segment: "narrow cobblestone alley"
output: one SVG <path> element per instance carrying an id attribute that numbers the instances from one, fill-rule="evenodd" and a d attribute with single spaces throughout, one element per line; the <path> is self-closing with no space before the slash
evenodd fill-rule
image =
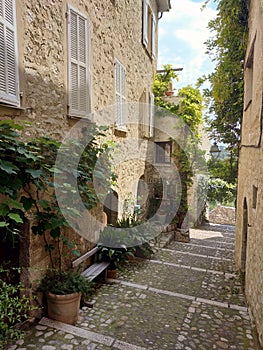
<path id="1" fill-rule="evenodd" d="M 217 349 L 260 350 L 253 332 L 240 281 L 234 270 L 233 256 L 234 242 L 234 230 L 233 226 L 213 225 L 208 225 L 201 228 L 191 230 L 191 243 L 172 242 L 168 247 L 158 250 L 151 260 L 137 263 L 131 263 L 128 269 L 119 274 L 119 278 L 111 283 L 103 285 L 95 296 L 93 308 L 83 307 L 80 311 L 79 321 L 76 326 L 71 326 L 52 321 L 43 317 L 38 324 L 28 332 L 27 337 L 8 348 L 14 350 L 25 350 L 29 349 L 50 350 L 62 349 L 69 350 L 92 350 L 111 349 L 132 350 L 147 349 L 160 350 L 164 349 L 205 350 Z"/>

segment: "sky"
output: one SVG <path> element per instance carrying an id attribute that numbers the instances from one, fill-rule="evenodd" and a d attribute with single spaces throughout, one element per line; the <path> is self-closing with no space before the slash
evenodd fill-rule
<path id="1" fill-rule="evenodd" d="M 171 4 L 172 8 L 169 12 L 165 12 L 159 22 L 159 37 L 158 70 L 164 64 L 172 64 L 173 68 L 183 67 L 183 72 L 178 72 L 179 82 L 174 83 L 173 88 L 179 88 L 190 84 L 194 86 L 198 78 L 205 74 L 212 72 L 214 64 L 206 53 L 205 55 L 206 47 L 204 43 L 212 34 L 207 27 L 209 20 L 215 18 L 216 14 L 216 7 L 213 1 L 201 12 L 201 7 L 205 0 L 171 0 Z"/>

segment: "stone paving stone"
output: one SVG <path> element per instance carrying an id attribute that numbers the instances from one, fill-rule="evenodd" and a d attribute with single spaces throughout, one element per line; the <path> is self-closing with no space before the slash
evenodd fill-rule
<path id="1" fill-rule="evenodd" d="M 203 271 L 190 270 L 172 266 L 164 265 L 149 262 L 145 262 L 135 266 L 134 271 L 126 272 L 120 278 L 138 285 L 142 280 L 141 276 L 144 275 L 143 284 L 152 287 L 169 291 L 205 298 L 222 302 L 227 302 L 243 306 L 245 305 L 244 298 L 240 281 L 236 276 L 227 276 L 220 274 L 213 274 Z"/>
<path id="2" fill-rule="evenodd" d="M 235 270 L 233 260 L 229 261 L 214 259 L 206 257 L 202 257 L 185 254 L 182 254 L 178 251 L 170 249 L 171 251 L 161 249 L 155 254 L 154 259 L 171 263 L 187 265 L 195 267 L 215 270 L 227 272 L 234 272 Z"/>
<path id="3" fill-rule="evenodd" d="M 173 345 L 176 339 L 188 311 L 191 301 L 174 298 L 170 298 L 166 295 L 162 295 L 148 291 L 140 290 L 126 286 L 113 284 L 111 285 L 103 286 L 100 292 L 95 298 L 95 303 L 93 308 L 82 312 L 78 324 L 79 327 L 87 329 L 93 329 L 102 334 L 109 335 L 119 340 L 127 342 L 135 345 L 157 350 L 167 348 L 173 349 Z"/>
<path id="4" fill-rule="evenodd" d="M 79 320 L 74 330 L 67 326 L 65 331 L 44 324 L 40 324 L 30 330 L 25 338 L 10 347 L 10 350 L 28 350 L 32 349 L 45 350 L 107 350 L 112 349 L 129 350 L 145 349 L 154 350 L 173 350 L 177 349 L 188 350 L 220 350 L 224 349 L 247 350 L 260 350 L 256 337 L 252 329 L 240 282 L 234 273 L 233 255 L 226 243 L 234 242 L 234 227 L 226 225 L 207 225 L 201 228 L 191 230 L 192 245 L 173 242 L 168 246 L 168 250 L 159 250 L 152 258 L 157 261 L 141 261 L 130 264 L 124 272 L 120 273 L 118 282 L 102 285 L 94 297 L 94 303 L 93 308 L 83 307 L 80 311 Z M 102 339 L 110 339 L 111 347 L 102 343 Z M 226 247 L 226 250 L 216 249 Z M 200 255 L 192 255 L 187 252 Z"/>
<path id="5" fill-rule="evenodd" d="M 234 237 L 232 238 L 226 238 L 220 239 L 222 238 L 217 238 L 203 239 L 200 243 L 200 239 L 195 238 L 191 238 L 191 243 L 194 244 L 200 244 L 200 245 L 213 247 L 230 249 L 234 249 Z"/>
<path id="6" fill-rule="evenodd" d="M 96 350 L 109 350 L 113 348 L 90 340 L 83 339 L 82 337 L 73 336 L 64 332 L 56 330 L 52 328 L 46 327 L 45 334 L 49 334 L 49 336 L 36 336 L 37 329 L 33 328 L 29 331 L 28 331 L 23 343 L 22 347 L 19 347 L 18 344 L 13 346 L 12 350 L 18 350 L 22 348 L 26 350 L 34 349 L 43 350 Z"/>
<path id="7" fill-rule="evenodd" d="M 180 252 L 187 252 L 195 254 L 206 255 L 204 256 L 218 257 L 222 259 L 233 259 L 233 250 L 219 250 L 216 248 L 210 248 L 203 246 L 193 245 L 189 245 L 176 242 L 172 242 L 169 246 L 170 249 L 174 249 Z"/>
<path id="8" fill-rule="evenodd" d="M 189 311 L 182 327 L 178 339 L 178 343 L 182 345 L 182 349 L 186 349 L 186 346 L 193 350 L 198 349 L 234 349 L 238 350 L 255 349 L 259 349 L 257 345 L 253 340 L 250 322 L 247 318 L 247 313 L 239 312 L 229 309 L 223 309 L 205 304 L 201 303 L 193 302 L 189 309 Z"/>

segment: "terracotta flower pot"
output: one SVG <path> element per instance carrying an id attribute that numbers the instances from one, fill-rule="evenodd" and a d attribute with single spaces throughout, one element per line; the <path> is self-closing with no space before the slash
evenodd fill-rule
<path id="1" fill-rule="evenodd" d="M 55 320 L 72 325 L 76 323 L 78 318 L 79 311 L 80 305 L 81 293 L 75 293 L 64 295 L 56 295 L 49 292 L 47 295 L 48 317 Z"/>
<path id="2" fill-rule="evenodd" d="M 112 279 L 116 279 L 117 277 L 117 269 L 112 269 L 114 270 L 108 269 L 107 272 L 107 278 Z"/>

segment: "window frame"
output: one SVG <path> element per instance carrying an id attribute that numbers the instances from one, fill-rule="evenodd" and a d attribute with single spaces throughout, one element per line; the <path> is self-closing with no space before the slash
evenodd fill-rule
<path id="1" fill-rule="evenodd" d="M 142 26 L 142 42 L 145 48 L 152 59 L 156 58 L 156 27 L 157 23 L 156 18 L 155 16 L 149 0 L 143 0 L 143 6 L 142 11 L 143 15 Z"/>
<path id="2" fill-rule="evenodd" d="M 20 107 L 20 101 L 19 78 L 19 73 L 18 50 L 17 23 L 16 14 L 16 8 L 17 8 L 15 0 L 11 0 L 10 5 L 11 3 L 12 8 L 11 10 L 13 23 L 11 23 L 5 18 L 6 8 L 6 4 L 4 0 L 0 0 L 1 7 L 2 11 L 2 16 L 0 16 L 0 27 L 2 24 L 3 30 L 3 34 L 2 53 L 4 57 L 3 70 L 3 74 L 5 77 L 4 81 L 2 81 L 5 91 L 0 91 L 0 103 L 1 103 L 15 107 Z M 7 42 L 7 31 L 12 32 L 13 34 L 13 43 L 11 43 L 13 51 L 12 52 L 12 57 L 8 56 L 8 50 L 10 43 Z M 8 69 L 8 63 L 13 59 L 13 67 Z M 11 83 L 15 93 L 8 91 Z M 9 74 L 11 69 L 13 70 L 11 78 L 8 74 Z M 1 54 L 1 42 L 0 44 L 0 56 Z"/>
<path id="3" fill-rule="evenodd" d="M 170 165 L 172 161 L 172 142 L 170 141 L 161 141 L 159 142 L 155 142 L 155 164 Z M 166 161 L 165 148 L 167 144 L 169 147 L 169 161 Z M 160 153 L 161 149 L 163 152 L 163 154 Z"/>
<path id="4" fill-rule="evenodd" d="M 68 55 L 68 64 L 67 68 L 68 72 L 68 115 L 74 117 L 86 118 L 90 119 L 89 115 L 91 114 L 92 110 L 92 93 L 91 52 L 91 30 L 89 18 L 84 14 L 75 8 L 68 4 L 67 7 L 67 24 L 68 28 L 67 33 Z M 80 58 L 79 43 L 80 36 L 79 29 L 79 22 L 80 18 L 84 20 L 85 24 L 85 40 L 84 40 L 86 47 L 84 51 L 85 53 L 85 62 L 81 62 Z M 73 58 L 71 54 L 72 52 L 72 22 L 71 24 L 73 12 L 77 17 L 77 28 L 75 33 L 77 40 L 76 46 L 77 54 L 77 59 Z M 78 89 L 76 94 L 77 102 L 77 108 L 73 105 L 72 70 L 72 66 L 74 63 L 77 67 L 77 81 Z M 81 97 L 80 92 L 81 80 L 81 68 L 85 68 L 85 78 L 87 92 L 86 90 L 85 94 L 86 98 Z M 81 98 L 85 100 L 86 104 L 84 108 L 81 104 Z"/>
<path id="5" fill-rule="evenodd" d="M 115 97 L 115 120 L 117 129 L 122 131 L 126 131 L 127 118 L 126 97 L 126 69 L 124 65 L 116 58 L 115 57 L 114 64 L 114 75 Z"/>

